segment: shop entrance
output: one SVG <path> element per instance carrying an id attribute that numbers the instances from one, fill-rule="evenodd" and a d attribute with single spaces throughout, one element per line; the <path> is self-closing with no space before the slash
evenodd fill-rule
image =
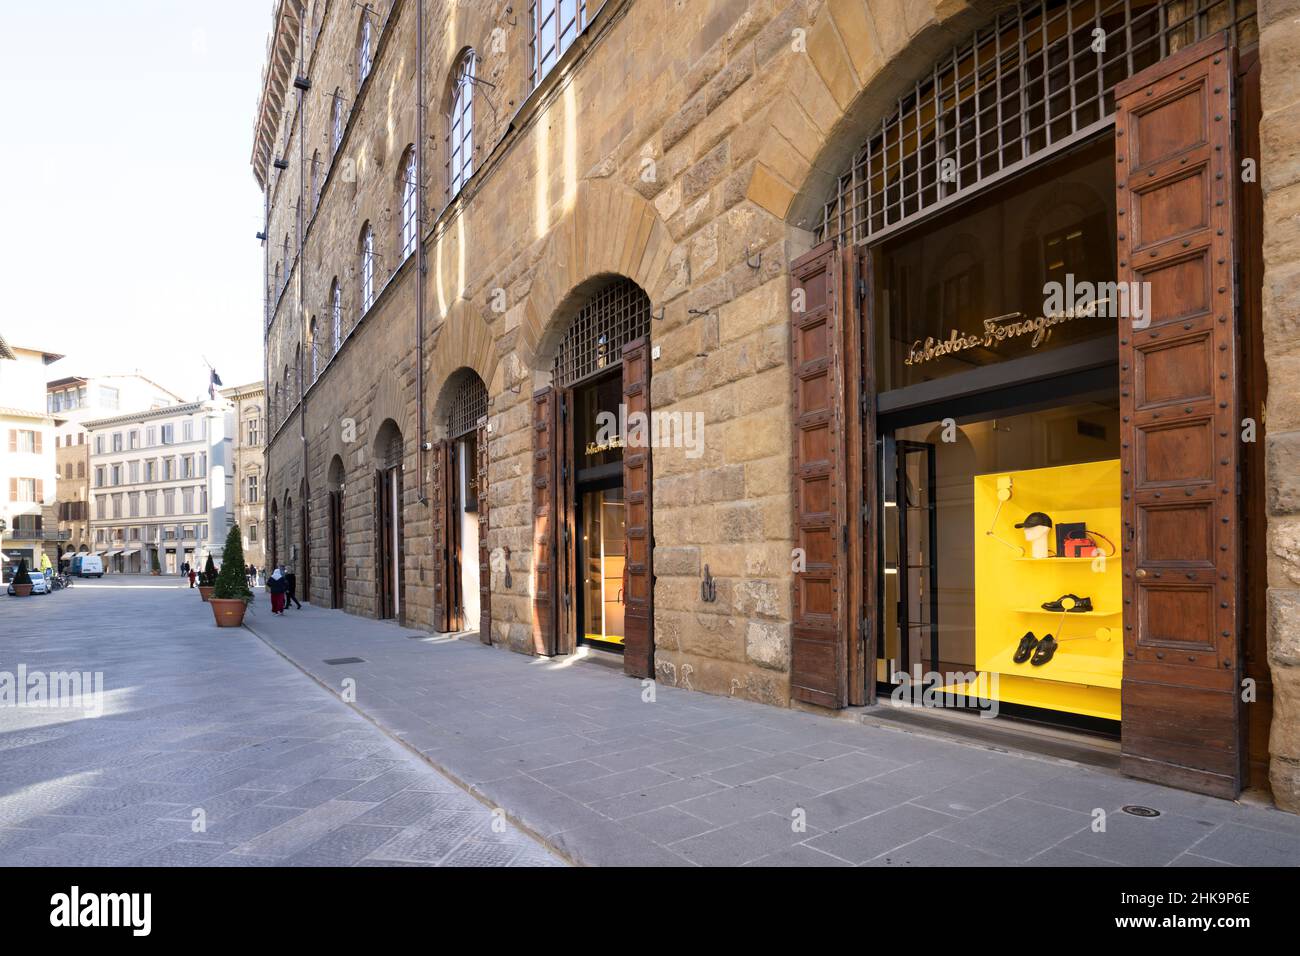
<path id="1" fill-rule="evenodd" d="M 551 384 L 533 397 L 534 465 L 534 642 L 538 654 L 570 653 L 583 645 L 623 654 L 624 673 L 646 678 L 654 674 L 653 618 L 651 452 L 648 427 L 637 428 L 637 421 L 648 422 L 650 359 L 648 343 L 651 303 L 643 290 L 627 278 L 611 278 L 592 282 L 557 348 Z"/>
<path id="2" fill-rule="evenodd" d="M 482 643 L 491 643 L 487 491 L 489 456 L 488 399 L 486 386 L 477 373 L 467 368 L 456 372 L 447 383 L 451 396 L 446 421 L 446 438 L 436 443 L 434 450 L 434 511 L 435 567 L 434 627 L 448 633 L 478 628 Z"/>
<path id="3" fill-rule="evenodd" d="M 403 477 L 402 473 L 403 443 L 401 432 L 389 419 L 381 427 L 375 441 L 376 458 L 380 463 L 374 474 L 374 501 L 376 557 L 376 618 L 404 621 L 404 556 Z"/>
<path id="4" fill-rule="evenodd" d="M 343 494 L 344 490 L 344 470 L 341 457 L 335 456 L 331 462 L 328 475 L 329 490 L 327 499 L 329 551 L 330 607 L 336 609 L 344 608 L 345 579 Z"/>

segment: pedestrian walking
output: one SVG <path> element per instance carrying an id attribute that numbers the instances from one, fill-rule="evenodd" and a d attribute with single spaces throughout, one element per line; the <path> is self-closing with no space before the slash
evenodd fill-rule
<path id="1" fill-rule="evenodd" d="M 301 609 L 301 605 L 296 596 L 296 578 L 292 571 L 286 571 L 285 578 L 287 587 L 286 594 L 286 609 L 289 601 L 292 601 L 296 608 Z"/>
<path id="2" fill-rule="evenodd" d="M 285 595 L 287 585 L 278 567 L 268 579 L 266 587 L 271 594 L 272 614 L 283 614 L 286 602 Z"/>
<path id="3" fill-rule="evenodd" d="M 196 577 L 196 573 L 191 567 L 187 573 L 190 588 L 193 589 L 195 586 Z"/>

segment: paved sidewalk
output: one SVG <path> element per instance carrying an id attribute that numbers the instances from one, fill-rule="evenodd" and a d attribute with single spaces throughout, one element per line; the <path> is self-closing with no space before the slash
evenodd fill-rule
<path id="1" fill-rule="evenodd" d="M 0 866 L 559 865 L 561 860 L 504 820 L 493 821 L 491 810 L 323 689 L 245 630 L 215 628 L 210 608 L 175 578 L 110 577 L 46 596 L 0 599 L 0 683 L 20 673 L 102 672 L 104 713 L 96 718 L 79 709 L 0 705 Z"/>
<path id="2" fill-rule="evenodd" d="M 574 861 L 594 865 L 988 865 L 993 866 L 1300 865 L 1300 817 L 1151 785 L 1065 761 L 1009 753 L 904 730 L 866 725 L 660 686 L 654 702 L 642 702 L 642 684 L 600 664 L 569 659 L 543 660 L 305 605 L 278 619 L 261 612 L 247 622 L 260 637 L 337 693 L 349 679 L 361 712 Z M 1162 816 L 1148 820 L 1120 812 L 1129 803 L 1158 808 Z M 1093 832 L 1097 809 L 1105 811 L 1105 832 Z M 363 662 L 331 665 L 325 661 L 350 656 Z"/>

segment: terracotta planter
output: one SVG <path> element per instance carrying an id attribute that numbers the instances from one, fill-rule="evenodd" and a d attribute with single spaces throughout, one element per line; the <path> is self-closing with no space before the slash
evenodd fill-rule
<path id="1" fill-rule="evenodd" d="M 15 596 L 19 596 L 23 597 L 30 596 L 32 592 L 33 585 L 29 583 L 27 584 L 14 584 Z"/>
<path id="2" fill-rule="evenodd" d="M 158 576 L 162 575 L 160 570 L 155 570 L 150 572 L 154 576 Z"/>
<path id="3" fill-rule="evenodd" d="M 210 602 L 214 589 L 212 586 L 199 586 L 198 589 L 200 593 L 202 601 L 206 602 Z"/>
<path id="4" fill-rule="evenodd" d="M 214 618 L 218 627 L 241 627 L 246 610 L 246 603 L 240 599 L 221 599 L 213 598 L 209 601 L 214 614 Z"/>

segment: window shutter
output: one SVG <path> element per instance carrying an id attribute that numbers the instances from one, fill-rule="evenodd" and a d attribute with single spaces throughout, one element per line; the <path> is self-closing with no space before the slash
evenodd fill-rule
<path id="1" fill-rule="evenodd" d="M 446 510 L 450 495 L 449 441 L 441 440 L 435 444 L 432 456 L 433 479 L 432 484 L 433 499 L 431 503 L 433 526 L 432 530 L 434 583 L 433 606 L 433 626 L 436 631 L 445 632 L 451 630 L 450 617 L 450 596 L 449 578 L 448 531 Z"/>
<path id="2" fill-rule="evenodd" d="M 845 395 L 843 342 L 845 293 L 843 260 L 833 241 L 827 241 L 795 261 L 791 267 L 791 357 L 794 423 L 793 480 L 796 546 L 803 551 L 804 570 L 795 573 L 792 612 L 791 665 L 791 694 L 795 699 L 832 708 L 844 707 L 847 699 L 847 631 L 848 623 L 847 550 L 849 542 L 845 486 L 844 411 Z"/>
<path id="3" fill-rule="evenodd" d="M 557 477 L 555 473 L 557 418 L 557 396 L 554 387 L 548 386 L 534 393 L 532 409 L 533 437 L 533 616 L 532 629 L 534 654 L 551 655 L 556 654 L 557 634 L 556 568 L 559 557 L 555 533 L 558 504 L 556 497 Z"/>
<path id="4" fill-rule="evenodd" d="M 1240 565 L 1236 478 L 1239 454 L 1237 322 L 1233 272 L 1235 167 L 1232 128 L 1233 53 L 1224 33 L 1183 50 L 1116 86 L 1116 133 L 1119 281 L 1150 283 L 1146 327 L 1121 317 L 1119 331 L 1125 646 L 1122 693 L 1122 770 L 1133 776 L 1229 798 L 1239 793 L 1242 763 L 1238 729 L 1239 621 L 1236 591 Z"/>
<path id="5" fill-rule="evenodd" d="M 17 430 L 11 428 L 8 433 L 8 449 L 10 453 L 17 453 L 18 444 L 17 435 Z"/>
<path id="6" fill-rule="evenodd" d="M 17 478 L 11 476 L 9 487 L 9 499 L 12 503 L 18 501 Z"/>
<path id="7" fill-rule="evenodd" d="M 491 645 L 491 580 L 490 551 L 488 543 L 489 519 L 488 489 L 489 451 L 489 439 L 488 420 L 484 416 L 477 424 L 476 446 L 477 452 L 477 502 L 478 506 L 480 611 L 479 634 L 482 643 Z"/>
<path id="8" fill-rule="evenodd" d="M 629 443 L 623 448 L 623 487 L 625 507 L 624 636 L 624 672 L 630 676 L 645 678 L 654 676 L 652 475 L 650 442 L 648 434 L 645 444 L 634 447 Z M 625 344 L 622 349 L 622 386 L 628 421 L 638 413 L 650 418 L 650 361 L 648 337 L 641 337 Z"/>
<path id="9" fill-rule="evenodd" d="M 41 431 L 34 431 L 34 452 L 39 455 L 43 453 L 43 435 Z"/>
<path id="10" fill-rule="evenodd" d="M 43 491 L 43 479 L 35 479 L 35 495 L 37 503 L 43 503 L 45 499 Z"/>

